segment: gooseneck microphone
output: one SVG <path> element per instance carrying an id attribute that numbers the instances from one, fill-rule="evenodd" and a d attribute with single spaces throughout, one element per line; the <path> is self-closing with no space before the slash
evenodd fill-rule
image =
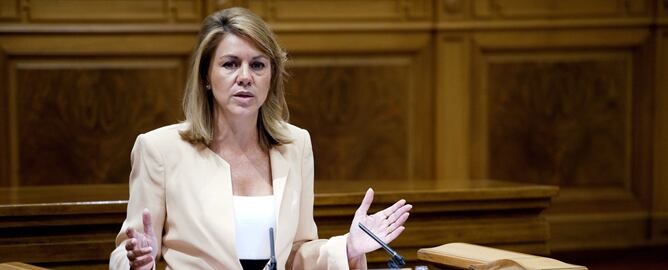
<path id="1" fill-rule="evenodd" d="M 274 234 L 274 230 L 273 228 L 269 228 L 270 246 L 270 256 L 269 265 L 269 270 L 276 270 L 277 268 L 275 253 Z"/>
<path id="2" fill-rule="evenodd" d="M 405 264 L 404 258 L 391 248 L 379 238 L 374 234 L 365 226 L 360 222 L 358 225 L 364 232 L 378 243 L 388 254 L 392 256 L 390 260 L 388 262 L 388 267 L 392 269 L 398 269 Z"/>

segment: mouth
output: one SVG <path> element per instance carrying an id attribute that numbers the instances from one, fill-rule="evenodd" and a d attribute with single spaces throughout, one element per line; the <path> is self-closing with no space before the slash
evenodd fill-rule
<path id="1" fill-rule="evenodd" d="M 240 92 L 236 92 L 233 96 L 235 97 L 247 99 L 248 98 L 253 98 L 254 96 L 251 92 L 245 91 L 238 91 Z"/>

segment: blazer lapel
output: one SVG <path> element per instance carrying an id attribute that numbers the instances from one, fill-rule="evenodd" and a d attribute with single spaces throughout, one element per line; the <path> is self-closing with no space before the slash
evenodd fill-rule
<path id="1" fill-rule="evenodd" d="M 283 201 L 286 183 L 290 167 L 289 164 L 283 156 L 281 152 L 275 147 L 270 150 L 270 157 L 272 177 L 272 182 L 274 195 L 276 200 L 277 206 L 280 206 Z M 277 218 L 280 217 L 280 208 L 282 207 L 277 207 Z"/>
<path id="2" fill-rule="evenodd" d="M 278 257 L 278 252 L 285 242 L 282 236 L 280 228 L 286 224 L 283 216 L 289 217 L 289 214 L 282 213 L 283 203 L 288 203 L 289 201 L 284 201 L 285 190 L 290 169 L 290 165 L 284 157 L 282 152 L 279 150 L 280 146 L 270 149 L 270 158 L 272 177 L 273 190 L 276 206 L 276 218 L 275 239 L 276 243 L 275 243 L 277 255 Z"/>
<path id="3" fill-rule="evenodd" d="M 210 159 L 212 159 L 210 171 L 211 175 L 204 190 L 212 193 L 204 197 L 209 199 L 210 207 L 215 214 L 211 218 L 212 227 L 208 229 L 213 232 L 220 231 L 222 236 L 228 239 L 220 239 L 220 241 L 212 241 L 212 243 L 216 243 L 215 247 L 223 250 L 216 254 L 223 254 L 225 265 L 237 265 L 237 269 L 241 269 L 241 267 L 236 250 L 236 235 L 235 216 L 233 202 L 233 190 L 229 163 L 217 154 L 210 150 L 206 149 Z M 225 267 L 221 265 L 217 265 L 216 268 Z"/>

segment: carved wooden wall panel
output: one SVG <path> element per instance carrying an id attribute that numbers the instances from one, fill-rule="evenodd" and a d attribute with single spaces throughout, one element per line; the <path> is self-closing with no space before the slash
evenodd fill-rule
<path id="1" fill-rule="evenodd" d="M 637 15 L 639 14 L 648 15 L 649 10 L 650 0 L 563 0 L 476 0 L 474 3 L 474 14 L 478 17 L 517 18 L 537 18 L 580 17 L 592 18 L 599 17 L 610 17 L 628 14 Z"/>
<path id="2" fill-rule="evenodd" d="M 631 109 L 629 92 L 631 63 L 626 55 L 611 55 L 602 59 L 587 59 L 587 54 L 574 57 L 555 55 L 553 59 L 536 58 L 505 60 L 489 60 L 487 68 L 487 110 L 489 137 L 489 175 L 494 178 L 564 186 L 612 186 L 623 187 L 629 182 L 630 115 Z"/>
<path id="3" fill-rule="evenodd" d="M 485 19 L 476 19 L 475 4 L 495 2 L 527 9 L 531 4 L 519 5 L 520 1 L 478 1 L 470 5 L 457 1 L 443 1 L 439 6 L 436 77 L 437 102 L 436 119 L 436 143 L 437 177 L 455 180 L 462 178 L 492 178 L 560 185 L 562 191 L 548 211 L 552 232 L 552 249 L 560 251 L 578 249 L 643 245 L 650 240 L 648 204 L 652 197 L 650 180 L 652 147 L 652 128 L 659 120 L 652 122 L 653 86 L 652 81 L 656 58 L 653 34 L 642 23 L 651 23 L 652 4 L 614 2 L 611 6 L 620 9 L 613 12 L 603 7 L 586 6 L 596 1 L 581 1 L 582 7 L 569 13 L 557 14 L 558 9 L 549 8 L 556 14 L 491 15 Z M 595 10 L 609 15 L 590 15 L 587 10 Z M 656 218 L 652 223 L 659 227 L 660 222 Z M 535 6 L 546 1 L 536 1 Z M 629 16 L 639 16 L 636 21 Z"/>
<path id="4" fill-rule="evenodd" d="M 644 23 L 648 23 L 653 11 L 653 7 L 658 2 L 654 0 L 476 0 L 472 1 L 452 0 L 436 1 L 436 16 L 442 21 L 466 21 L 475 23 L 463 25 L 454 25 L 442 24 L 441 27 L 455 28 L 460 27 L 481 27 L 494 26 L 498 29 L 507 27 L 511 25 L 520 25 L 527 28 L 544 27 L 554 27 L 560 25 L 578 25 L 593 24 L 597 25 L 608 24 L 617 24 L 625 20 L 642 18 L 647 19 Z M 606 20 L 612 18 L 616 21 Z"/>
<path id="5" fill-rule="evenodd" d="M 127 181 L 129 170 L 129 153 L 136 135 L 162 125 L 173 123 L 182 118 L 180 103 L 184 74 L 181 60 L 139 59 L 120 61 L 110 59 L 96 60 L 19 60 L 13 61 L 11 74 L 15 74 L 12 85 L 16 86 L 10 96 L 14 97 L 15 110 L 11 115 L 15 126 L 12 141 L 16 146 L 17 152 L 12 161 L 18 172 L 11 177 L 15 184 L 30 185 L 92 183 L 121 183 Z"/>
<path id="6" fill-rule="evenodd" d="M 202 1 L 184 0 L 63 0 L 56 1 L 46 0 L 33 0 L 29 1 L 13 0 L 4 0 L 0 5 L 0 19 L 17 20 L 23 19 L 28 22 L 80 22 L 84 21 L 91 22 L 152 22 L 185 21 L 199 21 L 202 17 Z"/>
<path id="7" fill-rule="evenodd" d="M 393 179 L 408 179 L 408 149 L 410 145 L 408 141 L 409 93 L 409 59 L 394 59 L 390 58 L 372 59 L 362 59 L 347 61 L 337 58 L 303 59 L 297 58 L 290 69 L 291 77 L 288 87 L 288 102 L 290 106 L 292 122 L 308 130 L 312 134 L 316 163 L 316 178 L 324 180 Z"/>
<path id="8" fill-rule="evenodd" d="M 647 30 L 574 30 L 483 32 L 473 34 L 468 45 L 472 51 L 471 62 L 474 66 L 471 77 L 474 90 L 464 100 L 470 99 L 471 108 L 470 115 L 471 135 L 470 142 L 471 167 L 469 172 L 472 177 L 484 177 L 560 185 L 562 192 L 548 212 L 554 238 L 551 246 L 558 250 L 587 247 L 594 248 L 609 246 L 636 245 L 647 240 L 647 209 L 642 205 L 648 202 L 646 156 L 651 150 L 647 136 L 652 130 L 642 119 L 649 119 L 652 111 L 646 110 L 652 101 L 646 74 L 653 61 L 647 54 L 651 47 L 651 37 Z M 627 234 L 618 233 L 622 229 L 628 230 Z M 612 235 L 605 238 L 600 235 Z"/>
<path id="9" fill-rule="evenodd" d="M 668 24 L 664 24 L 660 31 L 657 39 L 658 51 L 658 71 L 655 79 L 656 83 L 656 95 L 654 141 L 655 152 L 653 165 L 652 218 L 654 221 L 652 228 L 652 236 L 655 241 L 660 242 L 668 241 L 668 165 L 668 130 L 668 126 L 663 123 L 668 123 L 668 82 L 665 74 L 668 74 Z M 665 10 L 668 11 L 668 2 L 666 2 Z M 668 15 L 667 11 L 664 15 Z"/>
<path id="10" fill-rule="evenodd" d="M 18 19 L 19 17 L 19 0 L 9 0 L 5 1 L 1 1 L 0 4 L 0 20 L 5 20 Z"/>
<path id="11" fill-rule="evenodd" d="M 276 1 L 248 0 L 248 7 L 256 12 L 269 21 L 285 22 L 294 21 L 316 22 L 331 21 L 341 22 L 360 21 L 391 21 L 413 19 L 427 19 L 431 17 L 431 3 L 427 0 L 414 0 L 410 1 L 394 0 L 346 0 L 340 1 L 318 0 L 288 0 Z"/>
<path id="12" fill-rule="evenodd" d="M 434 179 L 433 140 L 433 94 L 430 67 L 431 48 L 429 35 L 425 33 L 386 32 L 382 33 L 353 32 L 349 33 L 329 32 L 319 33 L 279 32 L 279 36 L 291 59 L 289 69 L 292 74 L 288 82 L 288 101 L 291 111 L 291 122 L 306 128 L 311 132 L 316 158 L 316 179 L 325 181 L 356 180 L 381 181 L 385 179 L 404 179 L 408 181 L 419 179 Z"/>
<path id="13" fill-rule="evenodd" d="M 29 6 L 29 12 L 31 20 L 38 21 L 51 21 L 102 20 L 143 20 L 147 21 L 156 20 L 164 20 L 166 17 L 165 10 L 166 12 L 165 1 L 160 0 L 138 1 L 135 3 L 128 3 L 132 1 L 121 1 L 95 0 L 89 1 L 71 0 L 59 1 L 37 0 L 31 0 Z"/>
<path id="14" fill-rule="evenodd" d="M 0 91 L 0 186 L 10 186 L 10 168 L 9 164 L 10 150 L 9 131 L 10 133 L 9 118 L 9 104 L 8 100 L 9 96 L 9 91 Z M 4 51 L 0 50 L 0 88 L 4 89 L 8 89 L 9 84 L 7 82 L 8 73 L 7 70 L 7 60 Z"/>

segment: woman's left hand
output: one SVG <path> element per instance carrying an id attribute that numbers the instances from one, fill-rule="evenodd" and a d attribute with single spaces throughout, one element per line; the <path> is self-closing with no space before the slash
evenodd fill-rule
<path id="1" fill-rule="evenodd" d="M 405 229 L 403 225 L 408 218 L 412 205 L 406 204 L 405 200 L 401 199 L 391 206 L 372 215 L 367 215 L 367 212 L 373 200 L 374 192 L 371 188 L 369 188 L 360 206 L 356 212 L 351 226 L 347 241 L 347 254 L 349 259 L 353 259 L 362 255 L 380 248 L 380 245 L 363 231 L 359 227 L 358 223 L 362 223 L 384 242 L 389 243 L 398 237 Z"/>

